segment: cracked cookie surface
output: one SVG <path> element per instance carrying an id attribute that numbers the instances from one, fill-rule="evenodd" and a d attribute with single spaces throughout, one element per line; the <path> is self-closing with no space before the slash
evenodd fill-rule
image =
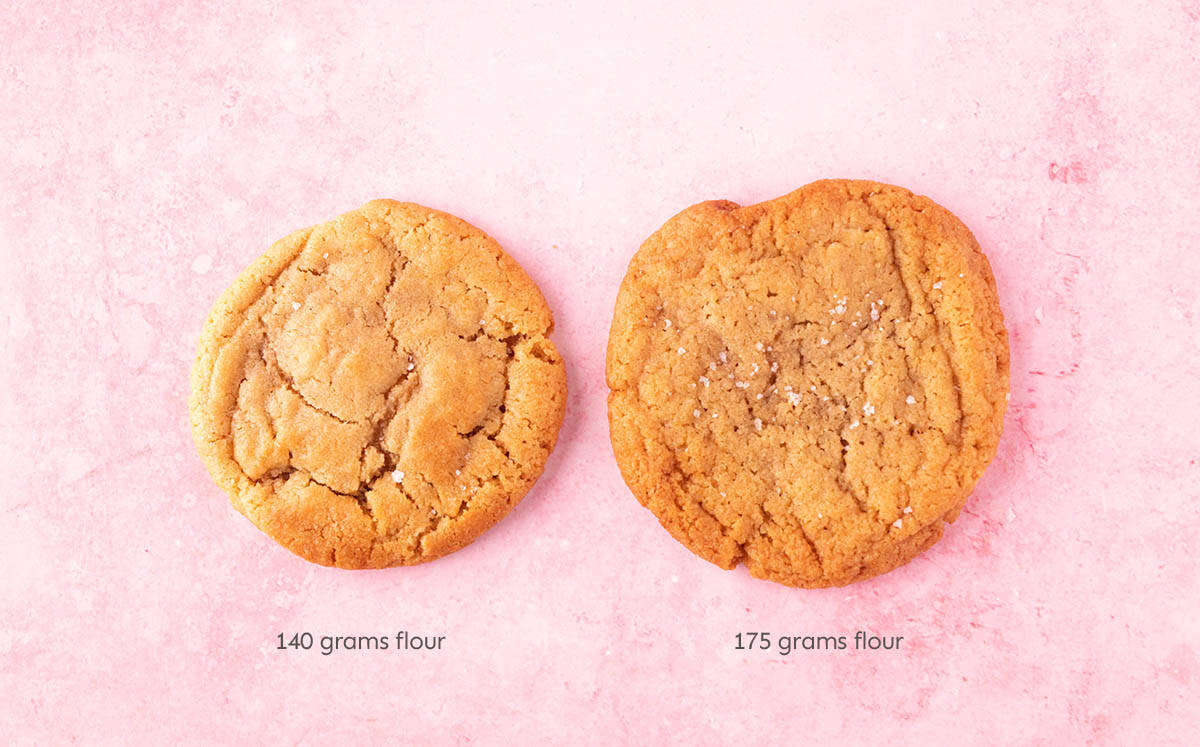
<path id="1" fill-rule="evenodd" d="M 193 371 L 190 410 L 194 439 L 210 473 L 238 510 L 278 542 L 309 561 L 346 568 L 367 568 L 424 562 L 460 549 L 506 515 L 540 476 L 562 422 L 566 393 L 564 364 L 550 338 L 552 315 L 534 282 L 490 237 L 459 218 L 414 204 L 377 200 L 320 226 L 298 231 L 279 241 L 247 269 L 217 301 L 205 327 Z"/>
<path id="2" fill-rule="evenodd" d="M 694 553 L 726 569 L 743 562 L 753 575 L 793 586 L 818 587 L 846 584 L 894 569 L 935 543 L 958 514 L 996 450 L 1007 401 L 1009 352 L 993 274 L 974 237 L 958 219 L 935 203 L 898 187 L 865 181 L 828 180 L 814 183 L 774 200 L 745 207 L 722 201 L 700 203 L 674 217 L 646 241 L 632 260 L 618 295 L 607 354 L 610 434 L 617 461 L 628 487 L 674 537 Z"/>

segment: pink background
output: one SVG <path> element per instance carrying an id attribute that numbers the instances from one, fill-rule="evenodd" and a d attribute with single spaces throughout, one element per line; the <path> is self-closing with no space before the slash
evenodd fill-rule
<path id="1" fill-rule="evenodd" d="M 1186 743 L 1200 720 L 1200 468 L 1200 294 L 1200 1 L 1020 3 L 835 3 L 819 11 L 730 1 L 643 11 L 641 3 L 582 2 L 576 10 L 376 4 L 348 9 L 225 3 L 114 3 L 112 12 L 81 11 L 92 4 L 20 0 L 0 16 L 0 568 L 0 733 L 32 740 L 255 740 L 320 743 L 359 737 L 487 744 L 533 740 L 655 744 L 822 740 L 974 743 Z M 623 487 L 607 441 L 603 353 L 614 295 L 632 252 L 667 217 L 701 199 L 755 202 L 829 175 L 867 177 L 905 185 L 950 207 L 977 233 L 997 276 L 1012 343 L 1012 402 L 998 455 L 960 520 L 937 547 L 899 571 L 849 588 L 802 592 L 716 569 L 677 545 Z M 566 425 L 543 480 L 510 517 L 468 549 L 423 567 L 354 573 L 314 567 L 281 550 L 232 509 L 193 453 L 186 418 L 187 375 L 201 324 L 216 294 L 275 238 L 380 196 L 413 200 L 458 214 L 494 235 L 538 281 L 555 311 L 571 389 Z M 906 636 L 900 653 L 748 653 L 733 650 L 737 631 L 852 635 L 857 629 Z M 443 653 L 275 651 L 277 633 L 391 634 L 400 629 L 448 636 Z"/>

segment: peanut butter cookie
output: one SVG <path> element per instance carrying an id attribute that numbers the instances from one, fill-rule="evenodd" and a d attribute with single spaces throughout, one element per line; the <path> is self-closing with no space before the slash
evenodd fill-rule
<path id="1" fill-rule="evenodd" d="M 846 584 L 892 570 L 930 547 L 956 517 L 995 452 L 1006 407 L 1010 354 L 991 268 L 972 235 L 958 219 L 937 204 L 900 188 L 869 181 L 816 181 L 776 200 L 745 207 L 722 201 L 701 203 L 672 218 L 636 252 L 619 292 L 607 353 L 611 441 L 623 476 L 632 491 L 672 535 L 696 554 L 726 569 L 743 562 L 755 576 L 794 586 L 819 587 Z"/>
<path id="2" fill-rule="evenodd" d="M 196 445 L 215 482 L 229 494 L 234 506 L 277 542 L 310 561 L 345 568 L 371 568 L 424 562 L 462 548 L 507 514 L 540 476 L 561 425 L 566 397 L 564 365 L 550 338 L 552 315 L 534 282 L 489 236 L 456 217 L 413 204 L 379 200 L 317 227 L 299 231 L 279 241 L 247 269 L 218 300 L 204 329 L 192 374 L 191 419 Z"/>

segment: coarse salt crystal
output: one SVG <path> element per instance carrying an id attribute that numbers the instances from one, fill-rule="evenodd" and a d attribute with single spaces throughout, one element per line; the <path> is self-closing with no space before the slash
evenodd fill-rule
<path id="1" fill-rule="evenodd" d="M 892 525 L 893 527 L 898 529 L 902 527 L 902 521 L 901 519 L 897 519 Z"/>
<path id="2" fill-rule="evenodd" d="M 683 347 L 678 347 L 677 351 L 679 355 L 682 355 L 686 353 L 686 349 Z"/>
<path id="3" fill-rule="evenodd" d="M 912 405 L 916 404 L 916 400 L 914 396 L 912 395 L 908 395 L 905 400 L 908 405 Z"/>
<path id="4" fill-rule="evenodd" d="M 933 289 L 941 289 L 943 284 L 942 281 L 938 281 L 933 284 Z"/>
<path id="5" fill-rule="evenodd" d="M 860 424 L 858 420 L 856 419 L 850 424 L 849 428 L 853 429 L 858 427 Z"/>
<path id="6" fill-rule="evenodd" d="M 757 342 L 755 346 L 757 351 L 762 351 L 764 350 L 764 346 L 762 342 Z"/>
<path id="7" fill-rule="evenodd" d="M 760 418 L 754 418 L 754 424 L 755 428 L 758 432 L 762 430 L 762 422 Z"/>
<path id="8" fill-rule="evenodd" d="M 869 403 L 863 404 L 863 410 L 864 416 L 869 416 L 874 414 L 876 410 L 874 406 Z"/>
<path id="9" fill-rule="evenodd" d="M 292 307 L 294 311 L 299 310 L 301 306 L 302 305 L 298 302 L 292 302 Z"/>
<path id="10" fill-rule="evenodd" d="M 911 514 L 913 510 L 911 506 L 906 506 L 903 510 L 904 515 L 905 514 Z"/>
<path id="11" fill-rule="evenodd" d="M 790 403 L 794 406 L 798 406 L 802 401 L 802 397 L 799 393 L 788 391 L 786 395 Z"/>
<path id="12" fill-rule="evenodd" d="M 823 346 L 828 344 L 829 340 L 823 337 L 819 339 L 819 344 Z"/>
<path id="13" fill-rule="evenodd" d="M 397 469 L 390 474 L 394 482 L 399 483 L 404 479 L 405 475 L 403 471 Z"/>

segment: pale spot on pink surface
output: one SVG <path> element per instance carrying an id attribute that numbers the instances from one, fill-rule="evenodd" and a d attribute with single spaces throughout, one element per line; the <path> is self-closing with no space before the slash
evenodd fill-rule
<path id="1" fill-rule="evenodd" d="M 0 42 L 0 128 L 9 156 L 0 167 L 0 563 L 0 686 L 4 732 L 37 741 L 382 741 L 567 742 L 581 733 L 602 743 L 860 742 L 983 743 L 1185 743 L 1200 715 L 1196 653 L 1199 449 L 1192 412 L 1200 411 L 1198 217 L 1197 2 L 967 6 L 963 4 L 645 9 L 634 24 L 602 3 L 555 10 L 300 6 L 122 6 L 94 18 L 87 9 L 28 3 L 8 7 Z M 1004 440 L 968 508 L 936 547 L 899 571 L 847 589 L 799 592 L 715 569 L 676 544 L 624 489 L 607 440 L 603 354 L 613 297 L 632 253 L 649 232 L 686 205 L 718 196 L 749 204 L 822 176 L 876 176 L 931 195 L 961 216 L 989 253 L 1003 300 L 1013 353 L 1013 392 Z M 473 546 L 431 565 L 351 575 L 307 565 L 277 548 L 231 509 L 193 454 L 184 402 L 197 333 L 219 290 L 275 238 L 379 195 L 415 200 L 458 213 L 496 236 L 533 275 L 552 304 L 571 386 L 567 420 L 545 477 L 513 514 Z M 273 650 L 277 632 L 379 633 L 400 628 L 446 633 L 451 645 L 440 659 L 297 657 Z M 908 636 L 898 654 L 754 656 L 731 649 L 736 630 L 850 633 L 859 628 Z"/>
<path id="2" fill-rule="evenodd" d="M 208 273 L 212 268 L 212 261 L 210 255 L 198 255 L 191 265 L 193 272 L 202 275 Z"/>

